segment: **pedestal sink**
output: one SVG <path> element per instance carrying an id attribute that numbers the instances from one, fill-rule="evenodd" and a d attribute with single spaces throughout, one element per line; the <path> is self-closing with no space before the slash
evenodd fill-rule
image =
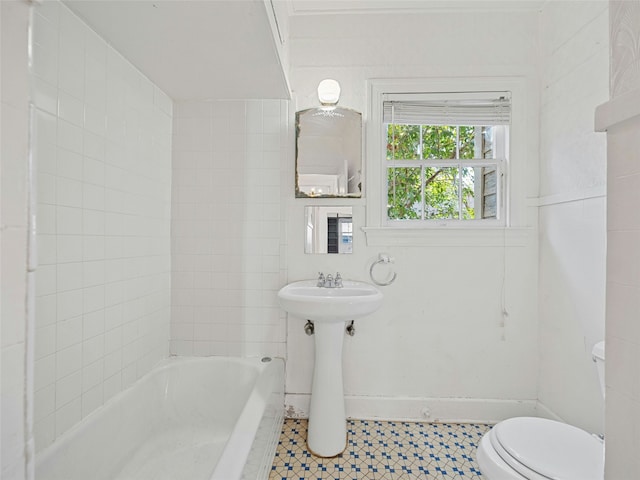
<path id="1" fill-rule="evenodd" d="M 343 391 L 342 362 L 342 349 L 346 322 L 363 317 L 377 310 L 382 304 L 383 295 L 375 286 L 362 282 L 345 280 L 341 288 L 316 287 L 316 280 L 305 280 L 288 284 L 279 291 L 278 296 L 281 307 L 291 315 L 314 322 L 315 344 L 315 362 L 313 375 L 307 443 L 310 451 L 319 457 L 333 457 L 340 454 L 346 447 L 346 418 Z"/>

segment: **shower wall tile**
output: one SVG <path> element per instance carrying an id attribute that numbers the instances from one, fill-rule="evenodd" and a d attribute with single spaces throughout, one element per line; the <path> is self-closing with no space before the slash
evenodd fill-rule
<path id="1" fill-rule="evenodd" d="M 31 71 L 33 96 L 36 106 L 36 160 L 38 168 L 38 250 L 35 373 L 35 439 L 38 452 L 146 372 L 169 353 L 170 286 L 171 100 L 62 4 L 52 1 L 34 10 L 33 36 L 35 60 Z"/>
<path id="2" fill-rule="evenodd" d="M 284 321 L 275 300 L 277 291 L 280 287 L 281 207 L 281 181 L 280 164 L 287 133 L 288 103 L 277 100 L 179 102 L 175 104 L 173 129 L 172 242 L 172 282 L 171 353 L 179 355 L 284 355 L 285 336 Z"/>

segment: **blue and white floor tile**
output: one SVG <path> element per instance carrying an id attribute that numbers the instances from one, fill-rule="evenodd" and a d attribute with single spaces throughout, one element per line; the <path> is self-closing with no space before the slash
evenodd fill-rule
<path id="1" fill-rule="evenodd" d="M 269 480 L 465 480 L 482 478 L 475 459 L 475 450 L 482 436 L 492 427 L 484 424 L 449 424 L 360 420 L 348 420 L 348 434 L 347 449 L 337 457 L 328 459 L 316 457 L 309 452 L 306 445 L 307 420 L 297 419 L 286 419 L 280 439 Z"/>

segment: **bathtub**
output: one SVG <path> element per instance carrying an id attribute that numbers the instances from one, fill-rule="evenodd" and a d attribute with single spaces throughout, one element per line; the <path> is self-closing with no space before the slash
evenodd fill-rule
<path id="1" fill-rule="evenodd" d="M 284 362 L 280 359 L 249 359 L 218 357 L 196 358 L 173 357 L 166 360 L 128 389 L 120 393 L 36 456 L 36 479 L 41 480 L 249 480 L 267 480 L 283 423 L 284 405 Z"/>

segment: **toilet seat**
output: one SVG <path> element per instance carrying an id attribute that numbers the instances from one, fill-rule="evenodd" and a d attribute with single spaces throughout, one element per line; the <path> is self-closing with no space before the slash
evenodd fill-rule
<path id="1" fill-rule="evenodd" d="M 551 420 L 529 417 L 517 417 L 498 423 L 490 432 L 489 438 L 491 445 L 502 460 L 521 475 L 530 480 L 603 480 L 603 444 L 599 439 L 576 427 Z"/>
<path id="2" fill-rule="evenodd" d="M 495 432 L 493 430 L 488 434 L 490 447 L 498 457 L 501 460 L 513 470 L 512 474 L 519 473 L 518 478 L 529 480 L 550 480 L 549 477 L 542 475 L 522 464 L 515 458 L 510 455 L 502 446 L 496 438 Z"/>

